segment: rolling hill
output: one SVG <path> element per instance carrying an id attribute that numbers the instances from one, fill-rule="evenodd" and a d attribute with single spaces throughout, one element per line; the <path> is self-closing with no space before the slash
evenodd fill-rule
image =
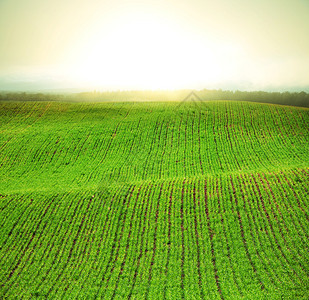
<path id="1" fill-rule="evenodd" d="M 292 299 L 309 297 L 309 229 L 308 225 L 309 185 L 309 109 L 297 107 L 235 101 L 179 102 L 128 102 L 82 103 L 48 102 L 2 102 L 0 108 L 0 298 L 49 298 L 160 299 Z"/>

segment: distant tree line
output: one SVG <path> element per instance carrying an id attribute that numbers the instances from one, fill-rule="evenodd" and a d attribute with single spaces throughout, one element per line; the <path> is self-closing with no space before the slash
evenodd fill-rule
<path id="1" fill-rule="evenodd" d="M 267 103 L 296 106 L 309 107 L 309 94 L 303 91 L 301 92 L 272 92 L 254 91 L 250 92 L 244 91 L 232 91 L 226 90 L 228 91 L 218 90 L 209 90 L 205 89 L 196 93 L 201 99 L 206 100 L 236 100 L 256 102 Z"/>
<path id="2" fill-rule="evenodd" d="M 66 97 L 65 95 L 57 94 L 37 93 L 16 92 L 3 92 L 1 93 L 0 94 L 0 101 L 64 101 Z"/>
<path id="3" fill-rule="evenodd" d="M 0 93 L 0 101 L 71 101 L 69 102 L 86 101 L 98 102 L 105 101 L 182 101 L 192 90 L 178 90 L 176 91 L 126 91 L 96 92 L 98 91 L 66 94 L 40 93 L 12 92 L 4 92 Z M 296 106 L 309 107 L 309 94 L 303 91 L 301 92 L 270 92 L 256 91 L 248 92 L 244 91 L 216 90 L 203 89 L 205 90 L 195 91 L 199 98 L 206 101 L 211 100 L 225 100 L 246 101 Z"/>

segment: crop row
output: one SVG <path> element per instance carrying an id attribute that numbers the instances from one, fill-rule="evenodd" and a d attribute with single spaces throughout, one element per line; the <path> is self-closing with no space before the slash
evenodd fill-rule
<path id="1" fill-rule="evenodd" d="M 30 193 L 21 197 L 2 195 L 0 208 L 1 219 L 1 297 L 10 297 L 17 293 L 20 297 L 43 296 L 52 297 L 81 297 L 166 298 L 172 297 L 183 298 L 231 298 L 255 296 L 259 297 L 289 295 L 305 295 L 308 284 L 308 227 L 304 225 L 308 220 L 308 183 L 302 184 L 307 178 L 308 169 L 296 169 L 284 172 L 250 173 L 219 176 L 207 176 L 203 178 L 186 178 L 169 181 L 146 181 L 140 184 L 121 185 L 116 184 L 93 194 L 89 192 L 74 192 L 46 197 L 46 194 Z"/>
<path id="2" fill-rule="evenodd" d="M 42 184 L 48 188 L 61 188 L 65 185 L 70 188 L 77 188 L 97 185 L 97 182 L 124 181 L 171 178 L 248 171 L 259 169 L 265 171 L 290 167 L 304 167 L 308 156 L 308 111 L 304 109 L 243 102 L 218 102 L 203 103 L 200 107 L 189 103 L 178 106 L 174 103 L 108 103 L 94 104 L 30 103 L 17 105 L 1 103 L 5 112 L 4 118 L 12 117 L 13 121 L 1 124 L 0 129 L 3 133 L 1 137 L 0 163 L 3 189 L 10 190 L 29 188 L 33 189 Z"/>

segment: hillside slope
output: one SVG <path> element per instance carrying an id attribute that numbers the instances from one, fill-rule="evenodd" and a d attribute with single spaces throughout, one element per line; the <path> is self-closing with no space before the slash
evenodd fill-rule
<path id="1" fill-rule="evenodd" d="M 243 102 L 219 101 L 213 102 L 163 103 L 32 103 L 0 102 L 0 229 L 0 297 L 58 297 L 153 298 L 193 299 L 200 298 L 293 298 L 308 297 L 309 273 L 308 239 L 309 159 L 309 109 Z"/>

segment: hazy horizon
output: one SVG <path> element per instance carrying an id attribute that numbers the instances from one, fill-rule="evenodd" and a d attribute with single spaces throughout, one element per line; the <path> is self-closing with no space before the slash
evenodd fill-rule
<path id="1" fill-rule="evenodd" d="M 309 18 L 309 2 L 304 0 L 247 1 L 243 0 L 227 1 L 229 0 L 211 1 L 194 0 L 190 1 L 163 0 L 127 1 L 122 0 L 107 2 L 96 0 L 83 1 L 79 0 L 55 0 L 51 2 L 35 0 L 1 0 L 0 8 L 0 91 L 46 91 L 74 89 L 79 90 L 153 90 L 202 89 L 286 91 L 302 91 L 309 92 Z"/>

